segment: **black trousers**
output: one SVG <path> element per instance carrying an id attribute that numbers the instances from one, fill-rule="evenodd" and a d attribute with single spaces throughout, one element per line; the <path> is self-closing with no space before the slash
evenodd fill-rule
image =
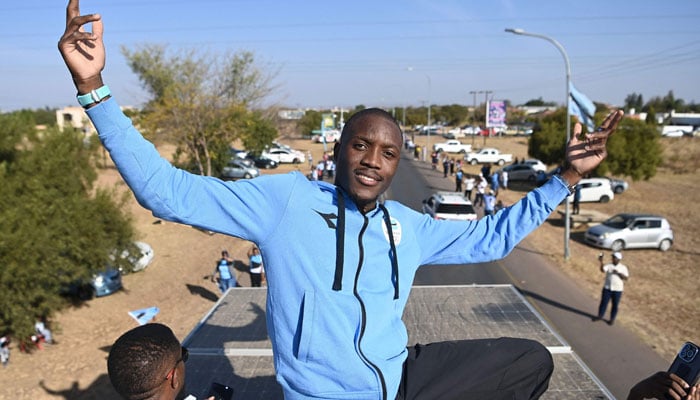
<path id="1" fill-rule="evenodd" d="M 550 377 L 553 371 L 553 363 L 551 355 L 547 349 L 539 343 L 531 340 L 512 338 L 499 338 L 442 342 L 425 345 L 418 344 L 408 348 L 409 353 L 404 365 L 402 380 L 396 400 L 414 400 L 487 399 L 491 400 L 508 399 L 516 400 L 537 399 L 547 390 Z"/>
<path id="2" fill-rule="evenodd" d="M 251 281 L 251 287 L 261 287 L 262 278 L 262 274 L 260 273 L 250 273 Z"/>

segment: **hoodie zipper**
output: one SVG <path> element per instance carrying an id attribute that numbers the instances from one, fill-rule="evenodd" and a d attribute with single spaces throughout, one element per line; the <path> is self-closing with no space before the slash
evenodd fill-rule
<path id="1" fill-rule="evenodd" d="M 364 222 L 358 237 L 359 257 L 359 261 L 355 276 L 353 292 L 359 303 L 361 308 L 361 328 L 358 340 L 358 348 L 359 354 L 365 363 L 375 370 L 379 377 L 382 388 L 382 399 L 387 400 L 387 390 L 384 376 L 379 368 L 366 357 L 362 351 L 361 345 L 366 327 L 366 309 L 358 290 L 359 277 L 363 263 L 364 257 L 364 251 L 362 238 L 368 226 L 368 220 L 367 216 L 363 216 Z"/>

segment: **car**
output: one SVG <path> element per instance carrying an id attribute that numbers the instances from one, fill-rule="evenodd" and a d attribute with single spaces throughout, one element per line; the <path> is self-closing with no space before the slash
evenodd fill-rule
<path id="1" fill-rule="evenodd" d="M 103 269 L 98 271 L 93 274 L 89 281 L 79 280 L 73 282 L 62 289 L 61 294 L 65 296 L 82 300 L 88 300 L 93 298 L 106 296 L 117 292 L 122 289 L 122 275 L 118 268 L 108 266 Z"/>
<path id="2" fill-rule="evenodd" d="M 649 214 L 641 214 L 623 213 L 615 215 L 598 225 L 590 227 L 586 232 L 584 237 L 585 243 L 598 247 L 619 251 L 624 249 L 647 248 L 655 248 L 665 252 L 670 249 L 674 240 L 673 232 L 667 219 L 661 216 Z"/>
<path id="3" fill-rule="evenodd" d="M 541 161 L 537 159 L 526 159 L 519 162 L 522 164 L 529 165 L 533 167 L 536 171 L 543 171 L 543 172 L 547 170 L 547 166 Z"/>
<path id="4" fill-rule="evenodd" d="M 609 181 L 607 178 L 583 178 L 578 183 L 581 189 L 581 195 L 580 202 L 597 202 L 606 203 L 614 199 L 614 193 Z M 569 202 L 573 202 L 574 195 L 572 194 L 567 198 Z"/>
<path id="5" fill-rule="evenodd" d="M 335 129 L 325 130 L 323 135 L 319 134 L 313 136 L 312 141 L 319 143 L 324 143 L 323 139 L 325 136 L 325 143 L 334 143 L 340 139 L 341 133 L 339 130 Z"/>
<path id="6" fill-rule="evenodd" d="M 255 167 L 252 161 L 244 159 L 232 158 L 234 159 L 229 160 L 228 164 L 222 169 L 221 176 L 222 179 L 248 179 L 256 177 L 260 175 L 259 169 Z"/>
<path id="7" fill-rule="evenodd" d="M 297 164 L 305 162 L 306 158 L 304 154 L 299 151 L 282 148 L 272 148 L 261 153 L 263 157 L 271 159 L 279 163 L 290 163 Z"/>
<path id="8" fill-rule="evenodd" d="M 252 161 L 255 167 L 262 169 L 273 169 L 278 167 L 279 163 L 275 161 L 265 157 L 261 156 L 256 156 L 250 153 L 244 159 Z"/>
<path id="9" fill-rule="evenodd" d="M 477 215 L 470 201 L 465 198 L 461 192 L 438 192 L 423 201 L 422 209 L 424 213 L 429 215 L 435 219 L 448 220 L 473 220 L 477 219 Z"/>
<path id="10" fill-rule="evenodd" d="M 154 252 L 151 246 L 147 243 L 140 241 L 133 241 L 133 247 L 122 250 L 119 254 L 120 259 L 127 261 L 128 268 L 120 267 L 119 269 L 121 273 L 126 273 L 142 271 L 151 263 L 154 257 Z M 110 257 L 110 261 L 114 263 L 116 259 L 115 254 L 119 251 L 115 251 Z"/>
<path id="11" fill-rule="evenodd" d="M 538 170 L 536 170 L 533 166 L 524 164 L 517 163 L 519 164 L 511 164 L 497 171 L 500 176 L 504 171 L 508 173 L 508 181 L 524 181 L 535 182 L 538 174 Z"/>
<path id="12" fill-rule="evenodd" d="M 240 149 L 234 147 L 230 147 L 229 150 L 229 154 L 234 157 L 241 158 L 245 158 L 248 154 L 248 152 L 246 150 Z"/>
<path id="13" fill-rule="evenodd" d="M 122 289 L 122 284 L 121 273 L 118 269 L 107 267 L 107 268 L 94 274 L 90 282 L 93 291 L 92 295 L 95 297 L 100 297 L 112 294 Z"/>
<path id="14" fill-rule="evenodd" d="M 624 180 L 615 178 L 607 177 L 607 178 L 610 182 L 612 189 L 615 194 L 620 194 L 627 190 L 629 188 L 629 184 L 625 181 Z"/>

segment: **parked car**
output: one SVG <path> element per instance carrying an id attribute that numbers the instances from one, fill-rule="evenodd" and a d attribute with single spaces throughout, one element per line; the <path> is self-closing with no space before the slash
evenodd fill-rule
<path id="1" fill-rule="evenodd" d="M 581 195 L 580 202 L 597 202 L 606 203 L 614 199 L 614 193 L 608 179 L 606 178 L 584 178 L 579 181 L 578 185 L 580 185 L 581 191 Z M 567 197 L 569 202 L 573 202 L 573 194 Z"/>
<path id="2" fill-rule="evenodd" d="M 265 157 L 261 156 L 256 156 L 249 153 L 244 159 L 252 161 L 255 167 L 263 169 L 273 169 L 278 167 L 279 163 L 275 161 Z"/>
<path id="3" fill-rule="evenodd" d="M 508 172 L 508 181 L 524 181 L 535 182 L 538 172 L 534 167 L 530 165 L 523 164 L 517 163 L 519 164 L 511 164 L 497 171 L 501 175 L 503 171 Z"/>
<path id="4" fill-rule="evenodd" d="M 88 300 L 94 297 L 100 297 L 112 294 L 122 289 L 122 284 L 121 273 L 118 268 L 107 267 L 93 274 L 88 282 L 80 280 L 72 283 L 65 288 L 62 292 L 63 295 L 84 300 Z"/>
<path id="5" fill-rule="evenodd" d="M 221 173 L 221 179 L 248 179 L 256 177 L 260 175 L 259 169 L 255 167 L 252 161 L 244 159 L 240 159 L 234 158 L 229 161 L 227 165 L 223 169 Z"/>
<path id="6" fill-rule="evenodd" d="M 458 220 L 473 220 L 477 219 L 477 215 L 470 201 L 465 198 L 460 192 L 438 192 L 423 201 L 422 211 L 435 219 Z"/>
<path id="7" fill-rule="evenodd" d="M 292 163 L 297 164 L 305 162 L 306 157 L 303 153 L 299 151 L 282 148 L 272 148 L 261 153 L 263 157 L 271 159 L 279 163 Z"/>
<path id="8" fill-rule="evenodd" d="M 237 158 L 245 158 L 248 154 L 248 152 L 246 150 L 240 149 L 234 147 L 230 147 L 229 150 L 230 155 Z"/>
<path id="9" fill-rule="evenodd" d="M 619 251 L 623 249 L 644 248 L 656 248 L 662 251 L 668 251 L 673 243 L 674 237 L 673 232 L 667 219 L 657 215 L 624 213 L 615 215 L 602 223 L 587 229 L 584 239 L 586 243 L 598 247 Z"/>
<path id="10" fill-rule="evenodd" d="M 629 188 L 629 184 L 625 181 L 621 179 L 611 178 L 609 177 L 605 179 L 609 179 L 610 183 L 612 189 L 615 194 L 620 194 L 627 190 Z"/>
<path id="11" fill-rule="evenodd" d="M 122 265 L 126 265 L 129 267 L 119 267 L 120 272 L 124 273 L 137 272 L 145 269 L 152 261 L 154 257 L 154 252 L 151 246 L 147 243 L 139 241 L 135 241 L 131 247 L 123 250 L 119 253 L 119 258 L 126 261 L 126 263 L 119 263 Z M 110 260 L 114 263 L 117 257 L 114 254 L 110 256 Z M 119 251 L 115 251 L 116 254 Z"/>
<path id="12" fill-rule="evenodd" d="M 537 171 L 543 171 L 543 172 L 547 170 L 547 166 L 541 161 L 537 159 L 525 159 L 520 163 L 531 166 Z"/>

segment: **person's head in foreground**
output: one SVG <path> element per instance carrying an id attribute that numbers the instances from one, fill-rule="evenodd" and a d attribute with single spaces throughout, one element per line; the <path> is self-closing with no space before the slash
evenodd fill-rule
<path id="1" fill-rule="evenodd" d="M 175 336 L 171 329 L 164 325 L 156 323 L 150 323 L 131 329 L 118 338 L 110 350 L 108 358 L 108 373 L 111 383 L 119 394 L 125 399 L 131 400 L 154 399 L 180 399 L 184 393 L 185 379 L 185 364 L 188 353 Z"/>
<path id="2" fill-rule="evenodd" d="M 353 200 L 363 213 L 373 209 L 378 198 L 389 187 L 398 167 L 403 140 L 400 128 L 394 118 L 384 110 L 370 107 L 353 115 L 344 126 L 340 141 L 335 145 L 334 152 L 335 161 L 337 165 L 335 184 L 344 190 Z"/>

